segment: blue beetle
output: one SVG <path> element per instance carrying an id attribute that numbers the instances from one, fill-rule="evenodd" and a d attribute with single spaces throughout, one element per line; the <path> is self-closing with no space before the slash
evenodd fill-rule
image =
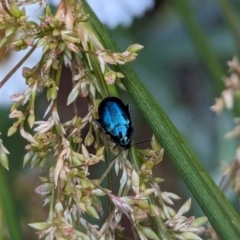
<path id="1" fill-rule="evenodd" d="M 125 149 L 127 149 L 131 147 L 132 139 L 132 135 L 134 130 L 130 115 L 130 104 L 124 105 L 124 104 L 119 98 L 115 97 L 105 97 L 107 98 L 103 99 L 98 108 L 99 118 L 94 120 L 106 133 L 106 134 L 110 136 L 110 140 L 118 144 Z"/>

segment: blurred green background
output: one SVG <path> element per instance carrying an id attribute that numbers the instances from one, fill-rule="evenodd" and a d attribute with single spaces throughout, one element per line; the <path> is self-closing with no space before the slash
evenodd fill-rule
<path id="1" fill-rule="evenodd" d="M 215 98 L 220 96 L 223 86 L 222 77 L 228 74 L 226 62 L 230 60 L 240 52 L 240 26 L 239 22 L 240 2 L 236 0 L 215 0 L 211 1 L 205 0 L 200 1 L 194 0 L 190 1 L 182 0 L 156 1 L 154 8 L 146 12 L 144 16 L 134 20 L 132 25 L 127 28 L 121 27 L 111 30 L 111 34 L 123 51 L 131 44 L 138 43 L 145 46 L 133 64 L 134 68 L 148 89 L 163 108 L 217 183 L 219 183 L 221 176 L 220 166 L 222 161 L 230 161 L 235 155 L 236 142 L 223 139 L 224 135 L 233 128 L 233 116 L 231 112 L 224 111 L 219 117 L 210 110 Z M 36 168 L 22 168 L 25 142 L 17 133 L 13 137 L 7 138 L 6 133 L 12 122 L 8 117 L 9 112 L 8 107 L 0 106 L 0 131 L 5 145 L 11 153 L 9 157 L 10 161 L 10 171 L 8 172 L 0 166 L 0 186 L 8 188 L 9 196 L 2 195 L 2 204 L 0 212 L 2 229 L 5 229 L 2 234 L 3 239 L 39 239 L 27 223 L 44 221 L 48 210 L 48 206 L 43 207 L 43 199 L 33 191 L 41 183 L 38 177 L 49 174 Z M 165 155 L 164 160 L 156 170 L 155 174 L 166 180 L 161 186 L 163 191 L 173 192 L 181 196 L 182 200 L 175 204 L 177 209 L 191 196 L 171 164 L 171 160 Z M 136 143 L 151 138 L 152 134 L 135 106 L 132 106 L 132 117 L 135 129 L 134 136 Z M 19 225 L 19 231 L 14 238 L 8 237 L 7 222 L 9 226 Z M 194 201 L 191 214 L 198 215 L 203 215 Z M 237 206 L 237 199 L 230 190 L 227 194 L 231 202 Z M 121 92 L 123 102 L 131 102 L 126 93 Z M 42 109 L 44 103 L 40 102 L 38 108 Z M 150 146 L 147 142 L 145 146 Z"/>

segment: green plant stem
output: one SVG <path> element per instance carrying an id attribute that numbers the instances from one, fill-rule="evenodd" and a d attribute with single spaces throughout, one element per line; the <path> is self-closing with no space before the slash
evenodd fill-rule
<path id="1" fill-rule="evenodd" d="M 63 61 L 63 55 L 61 55 L 59 61 L 58 67 L 56 75 L 56 80 L 55 78 L 56 83 L 56 87 L 57 85 L 59 88 L 62 73 Z"/>
<path id="2" fill-rule="evenodd" d="M 55 191 L 53 186 L 51 197 L 50 204 L 49 212 L 48 221 L 52 222 L 51 221 L 53 220 L 54 216 L 54 209 L 55 195 Z"/>
<path id="3" fill-rule="evenodd" d="M 4 171 L 1 166 L 0 171 L 0 187 L 1 191 L 0 196 L 0 204 L 1 210 L 6 221 L 10 237 L 10 239 L 19 240 L 21 240 L 21 235 L 20 228 L 18 220 L 14 207 L 13 198 L 11 194 L 9 193 L 11 192 L 10 189 L 6 175 Z"/>
<path id="4" fill-rule="evenodd" d="M 190 36 L 199 54 L 212 77 L 212 78 L 216 92 L 219 96 L 219 94 L 225 87 L 224 83 L 222 79 L 225 73 L 216 56 L 205 35 L 195 16 L 193 9 L 190 6 L 190 1 L 182 0 L 171 0 L 172 5 L 175 9 L 180 15 L 184 24 L 187 29 Z M 240 55 L 240 29 L 239 25 L 240 19 L 235 11 L 231 7 L 228 0 L 218 0 L 226 20 L 235 38 L 238 49 Z M 240 112 L 238 108 L 234 108 L 232 113 L 236 116 L 239 116 Z"/>
<path id="5" fill-rule="evenodd" d="M 222 67 L 213 50 L 213 48 L 209 43 L 206 36 L 197 20 L 194 12 L 190 5 L 192 1 L 180 0 L 170 0 L 174 9 L 178 12 L 196 48 L 200 57 L 201 57 L 211 76 L 215 84 L 215 89 L 217 93 L 221 92 L 224 87 L 224 82 L 223 84 L 222 78 L 224 74 L 224 71 Z"/>
<path id="6" fill-rule="evenodd" d="M 104 78 L 98 61 L 94 55 L 93 57 L 90 53 L 89 58 L 92 60 L 90 61 L 94 64 L 92 65 L 93 71 L 95 76 L 98 77 L 98 80 L 100 91 L 102 94 L 102 95 L 104 98 L 108 96 L 109 95 L 108 90 L 105 79 Z M 92 48 L 91 50 L 93 50 Z"/>
<path id="7" fill-rule="evenodd" d="M 224 17 L 228 25 L 230 30 L 231 30 L 233 35 L 235 39 L 236 44 L 238 49 L 238 55 L 240 55 L 240 26 L 239 24 L 240 20 L 239 13 L 237 13 L 231 5 L 230 6 L 229 0 L 218 0 L 220 6 Z"/>
<path id="8" fill-rule="evenodd" d="M 205 213 L 215 230 L 222 240 L 240 239 L 240 221 L 238 216 L 223 194 L 219 189 L 185 142 L 180 134 L 168 117 L 146 89 L 134 71 L 128 63 L 124 65 L 118 66 L 115 68 L 127 77 L 123 80 L 123 83 L 128 92 L 145 117 L 159 141 L 173 162 L 189 189 L 192 193 Z M 104 47 L 114 52 L 119 52 L 119 49 L 116 44 L 111 38 L 108 32 L 100 22 L 84 0 L 84 11 L 90 14 L 90 21 Z"/>

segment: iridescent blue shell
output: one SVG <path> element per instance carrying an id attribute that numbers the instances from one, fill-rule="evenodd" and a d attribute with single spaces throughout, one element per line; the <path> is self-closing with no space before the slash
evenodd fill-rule
<path id="1" fill-rule="evenodd" d="M 130 115 L 130 106 L 129 104 L 125 105 L 124 104 L 119 98 L 115 97 L 108 97 L 104 99 L 103 99 L 101 103 L 99 105 L 98 111 L 99 115 L 99 119 L 94 120 L 106 133 L 106 134 L 110 136 L 110 140 L 118 144 L 122 147 L 126 149 L 130 147 L 132 142 L 132 138 L 133 130 L 132 123 Z"/>

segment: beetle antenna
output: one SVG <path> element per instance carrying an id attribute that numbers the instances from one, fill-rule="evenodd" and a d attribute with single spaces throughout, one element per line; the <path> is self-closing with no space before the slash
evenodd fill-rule
<path id="1" fill-rule="evenodd" d="M 147 142 L 151 142 L 153 140 L 146 140 L 141 142 L 135 143 L 133 144 L 136 145 L 142 144 Z"/>

